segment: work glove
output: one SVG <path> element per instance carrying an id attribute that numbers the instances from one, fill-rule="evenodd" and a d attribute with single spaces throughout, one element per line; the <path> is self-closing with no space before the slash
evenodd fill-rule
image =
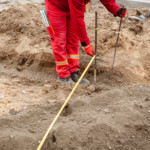
<path id="1" fill-rule="evenodd" d="M 120 18 L 124 18 L 126 14 L 127 9 L 125 8 L 119 8 L 118 13 L 117 11 L 117 16 L 122 17 Z"/>
<path id="2" fill-rule="evenodd" d="M 94 56 L 95 52 L 95 51 L 91 45 L 87 45 L 89 46 L 84 47 L 84 49 L 88 56 L 89 54 L 92 58 Z"/>

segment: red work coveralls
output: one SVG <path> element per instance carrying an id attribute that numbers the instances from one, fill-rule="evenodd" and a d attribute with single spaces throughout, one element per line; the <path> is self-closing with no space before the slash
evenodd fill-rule
<path id="1" fill-rule="evenodd" d="M 56 70 L 60 78 L 65 78 L 70 77 L 71 73 L 72 73 L 78 70 L 79 66 L 79 41 L 81 42 L 82 46 L 86 46 L 90 44 L 89 38 L 88 38 L 84 21 L 84 19 L 85 5 L 91 0 L 45 0 L 45 2 L 46 12 L 49 20 L 55 32 L 55 34 L 54 35 L 50 27 L 47 28 L 50 36 L 50 40 L 56 63 Z M 115 0 L 100 0 L 102 4 L 106 7 L 108 11 L 117 16 L 117 12 L 119 8 L 116 4 Z"/>

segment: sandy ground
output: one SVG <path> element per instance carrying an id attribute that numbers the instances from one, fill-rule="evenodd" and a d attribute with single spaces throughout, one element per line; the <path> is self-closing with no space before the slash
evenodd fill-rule
<path id="1" fill-rule="evenodd" d="M 148 9 L 149 7 L 150 9 L 150 0 L 115 0 L 119 3 L 121 3 L 125 5 L 126 6 L 134 7 L 141 8 L 143 7 Z"/>
<path id="2" fill-rule="evenodd" d="M 43 150 L 57 150 L 64 149 L 66 150 L 75 149 L 79 150 L 84 149 L 84 150 L 89 149 L 99 149 L 110 150 L 108 149 L 119 150 L 138 149 L 149 150 L 150 146 L 149 140 L 150 138 L 150 85 L 136 85 L 134 86 L 129 86 L 122 88 L 115 88 L 110 91 L 102 92 L 95 93 L 90 96 L 83 95 L 79 98 L 72 100 L 59 119 L 50 135 L 44 145 Z M 47 104 L 30 106 L 31 107 L 24 111 L 13 114 L 6 117 L 1 117 L 0 122 L 1 126 L 0 137 L 0 149 L 6 150 L 10 149 L 19 150 L 21 149 L 26 150 L 31 150 L 36 149 L 37 144 L 41 139 L 45 131 L 61 106 L 63 102 L 59 101 L 53 102 L 47 102 Z"/>
<path id="3" fill-rule="evenodd" d="M 7 9 L 13 6 L 25 4 L 30 3 L 38 4 L 43 5 L 44 4 L 44 0 L 0 0 L 0 11 L 6 9 Z"/>
<path id="4" fill-rule="evenodd" d="M 136 16 L 136 9 L 132 9 L 128 8 L 128 12 L 127 17 L 123 21 L 118 50 L 115 65 L 115 70 L 112 81 L 109 80 L 111 66 L 112 62 L 119 23 L 120 19 L 114 17 L 110 14 L 100 5 L 95 4 L 91 13 L 85 14 L 85 21 L 87 25 L 87 30 L 92 44 L 94 47 L 94 11 L 98 10 L 98 64 L 97 85 L 92 85 L 93 81 L 93 64 L 86 75 L 92 84 L 88 85 L 80 85 L 71 100 L 69 104 L 56 124 L 52 132 L 45 143 L 43 149 L 46 150 L 52 149 L 57 150 L 63 149 L 67 150 L 74 149 L 80 150 L 83 149 L 126 150 L 135 149 L 150 150 L 150 58 L 150 47 L 149 43 L 150 29 L 150 19 L 146 18 L 146 21 L 140 21 L 138 22 L 129 20 L 128 17 L 133 15 Z M 56 81 L 57 75 L 55 69 L 55 63 L 50 44 L 48 35 L 39 12 L 45 5 L 24 4 L 12 7 L 6 10 L 0 12 L 0 76 L 0 122 L 1 126 L 0 133 L 0 150 L 32 150 L 36 148 L 44 133 L 64 101 L 67 97 L 74 85 L 63 85 Z M 80 51 L 81 73 L 90 59 L 80 47 Z M 147 9 L 139 9 L 146 16 L 148 11 Z"/>

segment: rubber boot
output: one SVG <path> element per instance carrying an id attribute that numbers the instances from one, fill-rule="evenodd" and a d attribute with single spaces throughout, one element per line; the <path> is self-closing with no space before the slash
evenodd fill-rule
<path id="1" fill-rule="evenodd" d="M 76 83 L 70 78 L 72 77 L 64 78 L 60 78 L 58 77 L 59 82 L 63 83 L 64 84 L 69 84 Z"/>
<path id="2" fill-rule="evenodd" d="M 75 72 L 71 74 L 71 79 L 75 82 L 77 82 L 79 80 L 80 76 L 79 77 L 78 72 Z M 89 80 L 85 79 L 87 78 L 82 78 L 82 81 L 81 79 L 80 84 L 89 84 L 90 83 Z"/>

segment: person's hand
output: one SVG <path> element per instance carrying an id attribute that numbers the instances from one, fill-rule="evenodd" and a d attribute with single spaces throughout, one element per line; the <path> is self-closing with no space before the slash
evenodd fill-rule
<path id="1" fill-rule="evenodd" d="M 84 49 L 88 56 L 89 54 L 92 58 L 94 56 L 95 52 L 95 51 L 91 45 L 87 45 L 89 46 L 84 47 Z"/>
<path id="2" fill-rule="evenodd" d="M 117 11 L 117 16 L 124 18 L 126 15 L 126 13 L 127 9 L 125 8 L 119 8 L 118 13 Z"/>

